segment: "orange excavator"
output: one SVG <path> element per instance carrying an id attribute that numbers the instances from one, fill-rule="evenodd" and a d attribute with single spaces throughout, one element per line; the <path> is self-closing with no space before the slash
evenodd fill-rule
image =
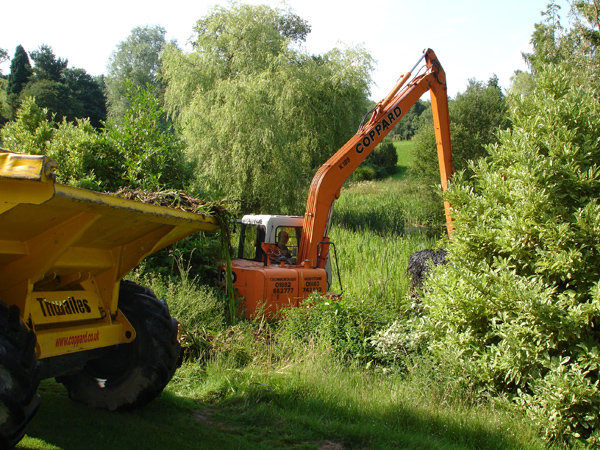
<path id="1" fill-rule="evenodd" d="M 414 67 L 401 78 L 391 92 L 366 115 L 357 133 L 318 170 L 311 183 L 305 216 L 247 215 L 242 218 L 237 259 L 233 260 L 231 266 L 232 281 L 243 315 L 250 318 L 260 312 L 271 315 L 284 306 L 296 306 L 313 292 L 327 293 L 331 284 L 331 253 L 335 254 L 335 244 L 328 239 L 328 232 L 334 201 L 339 198 L 342 185 L 405 114 L 426 92 L 430 91 L 442 187 L 445 191 L 453 171 L 446 79 L 445 73 L 434 52 L 427 48 Z M 448 234 L 451 230 L 450 206 L 445 201 L 445 209 Z M 413 77 L 412 73 L 424 60 L 424 72 Z M 221 283 L 225 282 L 226 272 L 221 270 Z"/>

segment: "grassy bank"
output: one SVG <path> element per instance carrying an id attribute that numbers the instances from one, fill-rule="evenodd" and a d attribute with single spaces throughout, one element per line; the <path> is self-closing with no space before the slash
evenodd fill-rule
<path id="1" fill-rule="evenodd" d="M 539 449 L 547 448 L 535 437 L 535 430 L 527 427 L 523 418 L 501 404 L 475 403 L 463 394 L 447 390 L 428 374 L 426 366 L 415 368 L 412 373 L 402 376 L 371 371 L 338 363 L 324 347 L 312 346 L 279 352 L 265 349 L 260 343 L 253 352 L 253 359 L 242 366 L 232 358 L 216 357 L 205 365 L 189 362 L 182 367 L 161 397 L 145 407 L 131 412 L 113 413 L 88 408 L 69 401 L 62 387 L 48 379 L 41 387 L 44 402 L 26 437 L 18 446 L 24 449 L 155 449 L 319 449 L 323 450 L 362 449 Z"/>

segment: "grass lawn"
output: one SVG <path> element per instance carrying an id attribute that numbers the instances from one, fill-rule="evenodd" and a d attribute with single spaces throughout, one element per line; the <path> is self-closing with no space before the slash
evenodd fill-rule
<path id="1" fill-rule="evenodd" d="M 41 408 L 29 427 L 27 436 L 16 448 L 34 450 L 72 450 L 85 448 L 89 450 L 176 449 L 212 450 L 217 449 L 361 450 L 414 449 L 462 450 L 467 449 L 524 449 L 541 450 L 545 448 L 521 417 L 486 404 L 463 403 L 450 392 L 444 392 L 427 382 L 420 384 L 419 380 L 406 381 L 399 377 L 366 372 L 333 363 L 322 353 L 324 349 L 306 349 L 302 357 L 271 364 L 251 364 L 245 367 L 234 367 L 218 362 L 203 366 L 192 363 L 185 364 L 161 396 L 146 406 L 130 412 L 111 412 L 91 409 L 69 400 L 63 387 L 52 380 L 43 381 L 40 389 L 43 399 Z"/>
<path id="2" fill-rule="evenodd" d="M 411 141 L 394 141 L 394 145 L 396 149 L 398 155 L 397 172 L 391 178 L 398 180 L 403 179 L 407 176 L 408 170 L 412 163 L 413 155 L 411 151 L 413 144 Z"/>

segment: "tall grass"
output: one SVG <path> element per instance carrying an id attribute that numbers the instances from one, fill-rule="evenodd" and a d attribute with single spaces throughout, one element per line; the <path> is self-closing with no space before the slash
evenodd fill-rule
<path id="1" fill-rule="evenodd" d="M 441 195 L 433 203 L 430 198 L 437 195 L 433 187 L 421 185 L 410 179 L 398 180 L 389 178 L 383 181 L 367 181 L 351 183 L 343 188 L 340 197 L 334 204 L 332 223 L 340 227 L 363 232 L 372 232 L 384 235 L 401 235 L 407 232 L 412 232 L 416 228 L 430 228 L 439 223 L 443 223 L 443 209 Z"/>
<path id="2" fill-rule="evenodd" d="M 398 310 L 398 306 L 406 295 L 410 281 L 407 275 L 407 265 L 409 257 L 412 253 L 425 248 L 435 248 L 438 244 L 438 240 L 427 236 L 421 233 L 411 233 L 404 236 L 388 235 L 382 235 L 359 230 L 355 231 L 335 226 L 330 233 L 330 237 L 336 246 L 344 296 L 356 299 L 375 301 L 382 308 L 392 313 Z M 331 288 L 333 292 L 340 292 L 340 287 L 337 278 L 333 276 L 334 283 Z"/>
<path id="3" fill-rule="evenodd" d="M 435 229 L 434 233 L 441 233 L 444 222 L 444 217 L 441 196 L 434 186 L 428 186 L 411 177 L 410 171 L 414 157 L 412 151 L 413 143 L 409 141 L 394 141 L 398 156 L 397 170 L 395 174 L 383 181 L 364 181 L 349 183 L 343 188 L 340 198 L 335 202 L 333 218 L 333 224 L 353 230 L 369 231 L 385 235 L 400 235 L 412 230 L 425 227 Z"/>

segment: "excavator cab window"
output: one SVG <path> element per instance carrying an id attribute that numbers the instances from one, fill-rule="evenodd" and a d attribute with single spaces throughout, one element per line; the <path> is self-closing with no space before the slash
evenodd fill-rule
<path id="1" fill-rule="evenodd" d="M 240 233 L 240 237 L 238 249 L 238 258 L 247 260 L 260 261 L 262 260 L 262 252 L 261 245 L 265 240 L 266 231 L 264 226 L 260 225 L 255 225 L 241 224 Z"/>
<path id="2" fill-rule="evenodd" d="M 288 252 L 285 256 L 288 258 L 295 258 L 297 255 L 299 244 L 300 239 L 302 232 L 302 227 L 291 227 L 281 226 L 276 228 L 277 243 L 281 250 Z"/>

